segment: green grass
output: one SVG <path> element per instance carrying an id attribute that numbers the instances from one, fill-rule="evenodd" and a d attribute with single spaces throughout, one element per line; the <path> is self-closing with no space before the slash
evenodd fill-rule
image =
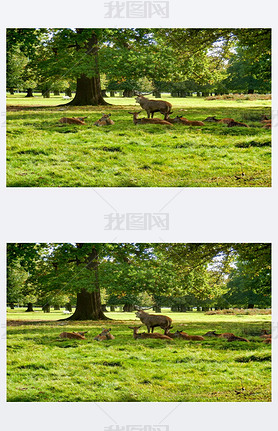
<path id="1" fill-rule="evenodd" d="M 271 346 L 262 342 L 259 336 L 261 329 L 270 329 L 271 316 L 208 316 L 201 313 L 168 313 L 174 320 L 174 330 L 183 329 L 189 333 L 201 335 L 210 330 L 235 333 L 247 337 L 251 342 L 229 342 L 224 339 L 207 339 L 202 342 L 175 340 L 171 342 L 160 340 L 134 340 L 128 325 L 139 325 L 139 320 L 134 321 L 134 313 L 108 313 L 109 317 L 117 319 L 109 322 L 59 322 L 50 319 L 54 316 L 56 320 L 65 316 L 59 311 L 44 314 L 38 311 L 34 313 L 25 313 L 29 320 L 22 320 L 23 310 L 17 310 L 8 312 L 7 351 L 7 401 L 14 402 L 86 401 L 135 402 L 149 401 L 194 402 L 200 401 L 215 402 L 267 402 L 271 401 Z M 59 332 L 89 330 L 86 340 L 63 340 L 58 338 Z M 100 342 L 92 340 L 105 327 L 111 327 L 116 340 Z"/>
<path id="2" fill-rule="evenodd" d="M 59 96 L 44 99 L 37 96 L 33 99 L 26 99 L 17 95 L 8 97 L 7 128 L 7 186 L 14 187 L 191 187 L 271 187 L 271 131 L 263 128 L 260 119 L 262 114 L 270 115 L 271 101 L 266 100 L 244 101 L 228 101 L 224 100 L 210 101 L 195 97 L 183 99 L 162 97 L 171 101 L 175 115 L 181 114 L 191 120 L 204 120 L 207 116 L 232 117 L 236 120 L 247 122 L 249 128 L 229 128 L 225 125 L 208 123 L 203 127 L 189 127 L 178 124 L 171 127 L 148 125 L 135 126 L 128 111 L 140 109 L 133 98 L 112 98 L 106 99 L 113 105 L 105 107 L 57 107 L 65 101 Z M 67 125 L 57 122 L 63 116 L 88 116 L 85 126 Z M 111 113 L 115 126 L 97 127 L 92 124 L 100 117 L 102 112 Z"/>

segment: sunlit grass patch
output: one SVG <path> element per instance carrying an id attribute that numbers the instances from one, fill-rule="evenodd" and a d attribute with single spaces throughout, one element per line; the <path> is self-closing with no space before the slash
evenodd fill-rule
<path id="1" fill-rule="evenodd" d="M 33 104 L 43 104 L 40 109 L 33 108 L 26 99 L 9 97 L 8 104 L 17 103 L 22 105 L 10 108 L 7 114 L 7 185 L 14 187 L 80 187 L 247 187 L 252 186 L 267 187 L 271 186 L 271 131 L 263 128 L 259 120 L 261 116 L 270 114 L 271 102 L 262 100 L 244 101 L 239 105 L 237 101 L 224 100 L 208 101 L 197 97 L 183 99 L 169 98 L 174 108 L 174 115 L 183 115 L 190 120 L 203 120 L 208 116 L 231 117 L 238 121 L 249 121 L 250 128 L 229 128 L 223 124 L 206 123 L 205 127 L 195 127 L 178 124 L 173 127 L 150 125 L 134 125 L 128 111 L 134 109 L 133 99 L 117 98 L 108 99 L 113 105 L 105 107 L 57 107 L 58 99 L 51 98 L 47 106 L 45 99 L 34 98 Z M 86 125 L 80 126 L 58 123 L 61 116 L 87 116 Z M 103 110 L 112 114 L 115 126 L 96 127 L 92 124 L 99 118 Z M 244 178 L 239 176 L 244 171 Z M 145 116 L 144 110 L 140 115 Z"/>
<path id="2" fill-rule="evenodd" d="M 243 316 L 225 315 L 208 316 L 203 313 L 169 313 L 174 322 L 174 330 L 182 329 L 191 334 L 202 335 L 209 330 L 220 332 L 231 332 L 248 338 L 251 342 L 229 342 L 225 339 L 206 337 L 204 341 L 200 342 L 177 339 L 171 342 L 160 340 L 134 340 L 129 325 L 139 325 L 139 321 L 134 319 L 134 313 L 109 313 L 109 317 L 116 319 L 108 322 L 115 339 L 97 343 L 94 338 L 103 327 L 107 327 L 107 322 L 85 322 L 55 321 L 50 318 L 61 318 L 62 312 L 44 313 L 37 311 L 32 315 L 34 321 L 20 319 L 24 312 L 10 310 L 7 340 L 7 400 L 11 402 L 90 401 L 131 402 L 169 401 L 173 402 L 228 401 L 258 401 L 262 402 L 271 401 L 271 345 L 266 345 L 259 336 L 261 329 L 270 329 L 271 315 L 247 315 Z M 63 339 L 58 337 L 62 331 L 88 331 L 85 340 Z"/>

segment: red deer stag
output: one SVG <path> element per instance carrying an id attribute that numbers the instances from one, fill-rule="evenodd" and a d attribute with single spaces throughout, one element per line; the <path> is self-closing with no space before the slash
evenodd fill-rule
<path id="1" fill-rule="evenodd" d="M 226 338 L 229 341 L 240 341 L 249 342 L 247 339 L 240 337 L 237 336 L 232 333 L 228 333 L 216 334 L 216 332 L 214 331 L 210 331 L 203 335 L 205 336 L 222 338 Z"/>
<path id="2" fill-rule="evenodd" d="M 71 124 L 81 125 L 85 125 L 84 119 L 87 117 L 76 118 L 74 117 L 71 118 L 63 117 L 59 120 L 60 123 Z"/>
<path id="3" fill-rule="evenodd" d="M 178 116 L 173 119 L 174 124 L 175 123 L 181 123 L 188 126 L 204 126 L 205 124 L 201 121 L 190 121 L 184 117 L 180 116 Z"/>
<path id="4" fill-rule="evenodd" d="M 203 341 L 204 339 L 204 337 L 196 335 L 190 335 L 185 332 L 177 330 L 175 334 L 174 333 L 175 337 L 184 339 L 188 340 L 197 341 Z"/>
<path id="5" fill-rule="evenodd" d="M 141 111 L 137 112 L 129 112 L 129 114 L 133 115 L 133 121 L 135 125 L 140 124 L 153 124 L 168 125 L 172 126 L 173 125 L 169 122 L 168 121 L 156 118 L 143 118 L 139 119 L 138 116 Z"/>
<path id="6" fill-rule="evenodd" d="M 115 338 L 111 333 L 110 335 L 111 328 L 109 329 L 103 329 L 101 333 L 94 338 L 94 340 L 99 341 L 115 339 Z"/>
<path id="7" fill-rule="evenodd" d="M 135 101 L 140 104 L 141 108 L 147 111 L 148 118 L 153 118 L 153 116 L 155 112 L 159 112 L 164 115 L 164 119 L 165 119 L 165 115 L 171 111 L 172 106 L 169 102 L 161 100 L 152 100 L 147 98 L 142 95 L 137 95 Z"/>
<path id="8" fill-rule="evenodd" d="M 85 335 L 84 337 L 85 332 L 71 332 L 73 333 L 67 332 L 62 332 L 59 336 L 60 338 L 77 339 L 85 339 Z"/>
<path id="9" fill-rule="evenodd" d="M 102 126 L 109 125 L 113 125 L 115 124 L 113 120 L 110 119 L 111 114 L 105 114 L 103 113 L 101 118 L 94 123 L 95 126 Z"/>
<path id="10" fill-rule="evenodd" d="M 138 317 L 145 326 L 146 324 L 148 331 L 148 333 L 153 332 L 154 327 L 160 327 L 165 330 L 164 331 L 165 335 L 167 329 L 170 329 L 172 323 L 172 319 L 167 316 L 163 315 L 159 315 L 149 314 L 144 311 L 140 309 L 138 309 L 136 313 L 136 317 Z"/>
<path id="11" fill-rule="evenodd" d="M 141 326 L 137 327 L 133 327 L 129 326 L 129 328 L 133 330 L 133 335 L 134 339 L 161 339 L 173 341 L 171 340 L 173 339 L 166 335 L 158 333 L 138 333 L 139 328 L 141 328 Z"/>

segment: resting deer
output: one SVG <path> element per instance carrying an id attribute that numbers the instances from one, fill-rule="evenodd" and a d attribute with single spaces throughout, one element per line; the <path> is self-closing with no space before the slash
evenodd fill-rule
<path id="1" fill-rule="evenodd" d="M 85 335 L 84 337 L 85 332 L 75 333 L 77 332 L 62 332 L 59 336 L 60 338 L 77 339 L 85 339 Z"/>
<path id="2" fill-rule="evenodd" d="M 190 335 L 185 332 L 177 330 L 175 334 L 174 335 L 178 338 L 187 339 L 185 340 L 199 341 L 203 341 L 204 339 L 204 337 L 196 335 Z"/>
<path id="3" fill-rule="evenodd" d="M 111 120 L 110 116 L 112 115 L 110 114 L 105 114 L 103 113 L 101 118 L 94 123 L 95 126 L 102 126 L 109 125 L 113 125 L 115 124 L 113 120 Z"/>
<path id="4" fill-rule="evenodd" d="M 269 332 L 267 330 L 263 329 L 261 334 L 260 337 L 263 338 L 271 338 L 271 332 L 269 335 Z"/>
<path id="5" fill-rule="evenodd" d="M 168 125 L 172 126 L 172 124 L 168 121 L 162 119 L 154 118 L 143 118 L 139 119 L 138 116 L 141 111 L 137 112 L 129 112 L 129 114 L 133 115 L 133 121 L 135 125 L 140 124 L 153 124 Z"/>
<path id="6" fill-rule="evenodd" d="M 169 337 L 173 339 L 173 338 L 177 338 L 176 334 L 175 333 L 171 333 L 170 330 L 170 329 L 174 328 L 172 326 L 169 328 L 165 329 L 165 330 L 164 334 Z"/>
<path id="7" fill-rule="evenodd" d="M 229 341 L 240 341 L 249 342 L 247 339 L 240 337 L 237 336 L 232 333 L 228 333 L 216 334 L 216 332 L 214 331 L 210 331 L 203 335 L 206 336 L 222 338 L 225 338 Z"/>
<path id="8" fill-rule="evenodd" d="M 230 121 L 228 124 L 228 127 L 250 127 L 247 124 L 239 122 L 232 120 L 234 121 Z"/>
<path id="9" fill-rule="evenodd" d="M 205 124 L 201 121 L 190 121 L 184 117 L 180 116 L 176 116 L 173 120 L 174 123 L 181 123 L 188 126 L 204 126 Z"/>
<path id="10" fill-rule="evenodd" d="M 172 114 L 173 114 L 172 110 L 171 112 L 165 114 L 164 120 L 165 120 L 171 123 L 172 124 L 176 123 L 175 119 L 168 117 Z"/>
<path id="11" fill-rule="evenodd" d="M 271 119 L 269 120 L 264 120 L 262 121 L 264 129 L 265 128 L 271 128 L 272 124 L 272 120 Z"/>
<path id="12" fill-rule="evenodd" d="M 84 119 L 87 117 L 76 118 L 74 117 L 71 118 L 63 117 L 58 121 L 61 123 L 72 124 L 81 125 L 85 125 Z"/>
<path id="13" fill-rule="evenodd" d="M 158 333 L 140 333 L 139 335 L 138 331 L 141 326 L 137 327 L 138 326 L 133 327 L 129 326 L 129 328 L 133 330 L 133 335 L 134 339 L 163 339 L 173 341 L 171 340 L 173 339 L 166 335 Z"/>
<path id="14" fill-rule="evenodd" d="M 232 121 L 234 121 L 234 119 L 230 118 L 217 119 L 214 117 L 208 117 L 203 121 L 210 122 L 214 122 L 227 124 L 231 122 Z"/>
<path id="15" fill-rule="evenodd" d="M 272 339 L 270 335 L 269 337 L 264 339 L 265 340 L 262 340 L 264 343 L 271 344 Z"/>
<path id="16" fill-rule="evenodd" d="M 111 328 L 109 329 L 103 329 L 101 333 L 94 338 L 94 340 L 99 341 L 115 339 L 115 338 L 111 333 L 110 335 Z"/>

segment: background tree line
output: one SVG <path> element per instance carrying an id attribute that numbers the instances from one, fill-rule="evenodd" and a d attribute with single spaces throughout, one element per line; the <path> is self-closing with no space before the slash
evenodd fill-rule
<path id="1" fill-rule="evenodd" d="M 259 307 L 263 308 L 271 306 L 271 244 L 149 244 L 133 243 L 107 244 L 95 243 L 32 244 L 14 243 L 8 244 L 7 253 L 8 268 L 7 279 L 7 301 L 9 305 L 18 304 L 27 306 L 27 311 L 32 311 L 33 303 L 44 307 L 45 311 L 49 311 L 50 306 L 66 306 L 70 311 L 72 306 L 76 307 L 74 314 L 69 318 L 75 320 L 91 320 L 106 319 L 104 311 L 108 307 L 122 306 L 125 311 L 132 311 L 135 306 L 152 306 L 156 311 L 160 311 L 161 307 L 171 307 L 173 311 L 186 311 L 194 307 L 200 307 L 204 310 L 212 307 L 217 308 L 239 307 L 248 308 Z"/>
<path id="2" fill-rule="evenodd" d="M 74 105 L 98 105 L 107 103 L 103 97 L 109 90 L 111 96 L 117 91 L 122 91 L 123 96 L 132 97 L 135 91 L 152 92 L 156 97 L 160 97 L 161 92 L 169 92 L 176 97 L 184 97 L 195 92 L 201 94 L 238 92 L 249 93 L 257 92 L 266 93 L 271 91 L 271 29 L 105 29 L 57 29 L 7 29 L 7 88 L 12 94 L 16 88 L 26 91 L 29 98 L 35 89 L 41 91 L 46 98 L 52 90 L 57 95 L 61 90 L 70 96 L 73 90 L 76 94 L 70 103 Z"/>

